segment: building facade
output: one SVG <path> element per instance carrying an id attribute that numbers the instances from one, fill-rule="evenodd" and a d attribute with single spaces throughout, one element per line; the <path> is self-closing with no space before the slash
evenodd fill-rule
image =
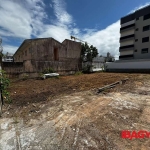
<path id="1" fill-rule="evenodd" d="M 120 53 L 119 60 L 138 59 L 150 59 L 150 6 L 148 6 L 136 11 L 133 13 L 121 18 L 120 38 L 120 47 L 119 49 Z"/>
<path id="2" fill-rule="evenodd" d="M 18 74 L 21 73 L 27 73 L 31 75 L 36 76 L 40 73 L 41 73 L 45 70 L 51 68 L 56 72 L 62 74 L 72 74 L 76 71 L 77 71 L 82 67 L 80 63 L 81 43 L 79 42 L 72 41 L 67 39 L 65 40 L 61 43 L 56 40 L 52 38 L 39 38 L 37 39 L 28 39 L 24 41 L 18 49 L 13 56 L 14 61 L 13 64 L 13 70 L 12 68 L 12 64 L 9 69 L 9 66 L 7 64 L 4 66 L 8 73 L 12 74 L 16 72 L 16 69 Z M 16 68 L 14 67 L 18 64 L 22 64 L 22 67 L 18 69 L 18 67 Z"/>

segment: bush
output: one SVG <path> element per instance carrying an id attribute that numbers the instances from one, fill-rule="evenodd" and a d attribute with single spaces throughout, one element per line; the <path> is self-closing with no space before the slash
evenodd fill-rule
<path id="1" fill-rule="evenodd" d="M 74 74 L 77 75 L 82 75 L 83 74 L 82 71 L 78 71 Z"/>
<path id="2" fill-rule="evenodd" d="M 5 71 L 1 70 L 0 71 L 0 82 L 2 83 L 0 91 L 1 89 L 2 91 L 2 95 L 4 99 L 5 100 L 10 103 L 13 101 L 10 99 L 10 95 L 8 91 L 7 90 L 8 86 L 9 88 L 10 82 L 9 78 L 7 78 Z"/>
<path id="3" fill-rule="evenodd" d="M 90 65 L 86 65 L 88 66 L 83 67 L 83 73 L 90 73 L 91 71 L 91 67 L 93 66 Z"/>
<path id="4" fill-rule="evenodd" d="M 46 68 L 48 69 L 44 69 L 42 73 L 45 74 L 50 73 L 54 73 L 54 72 L 53 68 Z"/>

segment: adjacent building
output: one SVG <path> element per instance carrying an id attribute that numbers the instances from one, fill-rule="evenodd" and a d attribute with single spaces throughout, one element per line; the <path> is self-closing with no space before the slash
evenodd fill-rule
<path id="1" fill-rule="evenodd" d="M 2 58 L 2 62 L 13 62 L 13 55 L 14 54 L 10 53 L 7 52 Z"/>
<path id="2" fill-rule="evenodd" d="M 150 6 L 148 6 L 136 11 L 133 13 L 121 18 L 120 38 L 120 47 L 119 49 L 120 53 L 119 60 L 128 60 L 135 59 L 133 60 L 142 59 L 150 59 Z"/>
<path id="3" fill-rule="evenodd" d="M 58 41 L 52 38 L 38 38 L 36 39 L 26 39 L 20 46 L 13 56 L 14 62 L 10 65 L 4 63 L 4 70 L 5 70 L 9 73 L 15 74 L 15 73 L 19 74 L 20 73 L 27 73 L 31 75 L 32 76 L 38 76 L 38 74 L 43 72 L 45 70 L 51 68 L 56 72 L 62 74 L 71 74 L 79 70 L 82 66 L 80 62 L 81 44 L 80 42 L 77 42 L 66 39 L 61 43 Z"/>

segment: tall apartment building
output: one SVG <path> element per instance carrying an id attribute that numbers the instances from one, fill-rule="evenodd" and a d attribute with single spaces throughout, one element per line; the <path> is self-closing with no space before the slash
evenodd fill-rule
<path id="1" fill-rule="evenodd" d="M 119 49 L 120 53 L 119 60 L 134 59 L 150 59 L 150 6 L 148 6 L 136 11 L 133 13 L 121 18 L 120 38 L 120 47 Z"/>

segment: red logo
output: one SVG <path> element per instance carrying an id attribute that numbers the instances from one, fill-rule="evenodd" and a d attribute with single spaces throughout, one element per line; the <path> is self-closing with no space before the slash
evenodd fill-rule
<path id="1" fill-rule="evenodd" d="M 137 139 L 150 138 L 150 132 L 142 130 L 138 131 L 134 131 L 124 130 L 125 131 L 121 131 L 121 137 L 123 138 L 132 140 L 133 138 Z"/>

